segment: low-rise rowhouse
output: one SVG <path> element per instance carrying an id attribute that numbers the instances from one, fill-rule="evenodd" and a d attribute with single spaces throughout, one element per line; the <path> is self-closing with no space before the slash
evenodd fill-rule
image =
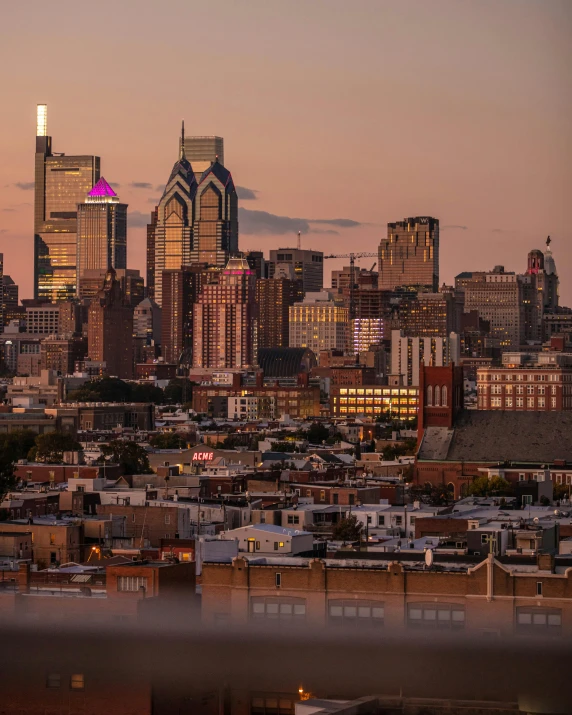
<path id="1" fill-rule="evenodd" d="M 502 563 L 490 557 L 479 563 L 445 563 L 436 568 L 427 567 L 424 562 L 393 561 L 386 563 L 370 560 L 331 560 L 263 557 L 252 559 L 241 557 L 222 563 L 204 563 L 202 571 L 202 616 L 205 624 L 283 623 L 291 627 L 296 625 L 360 627 L 390 633 L 404 629 L 467 633 L 490 637 L 502 637 L 509 634 L 571 637 L 572 633 L 572 568 L 555 568 L 553 556 L 541 555 L 536 566 L 521 567 Z"/>
<path id="2" fill-rule="evenodd" d="M 313 555 L 313 535 L 308 532 L 267 524 L 255 524 L 228 531 L 222 533 L 221 538 L 227 540 L 237 540 L 239 552 L 264 555 L 281 555 L 294 556 L 302 554 L 307 555 Z"/>

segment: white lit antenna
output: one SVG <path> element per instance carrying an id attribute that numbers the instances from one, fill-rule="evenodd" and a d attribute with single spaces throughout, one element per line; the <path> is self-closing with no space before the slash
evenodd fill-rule
<path id="1" fill-rule="evenodd" d="M 47 104 L 37 104 L 37 131 L 36 136 L 47 136 Z"/>

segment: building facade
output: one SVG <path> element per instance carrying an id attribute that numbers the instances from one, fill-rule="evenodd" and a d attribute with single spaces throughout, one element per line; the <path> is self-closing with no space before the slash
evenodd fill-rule
<path id="1" fill-rule="evenodd" d="M 294 304 L 289 310 L 289 337 L 291 347 L 297 347 L 308 348 L 316 354 L 326 350 L 338 350 L 347 351 L 349 347 L 349 308 L 345 307 L 328 291 L 322 291 L 318 293 L 307 293 L 303 302 Z"/>
<path id="2" fill-rule="evenodd" d="M 360 387 L 332 385 L 330 389 L 330 413 L 332 417 L 343 418 L 358 415 L 375 418 L 385 415 L 395 416 L 401 419 L 411 419 L 417 416 L 419 401 L 419 387 L 364 385 Z"/>
<path id="3" fill-rule="evenodd" d="M 34 245 L 34 298 L 50 302 L 73 299 L 77 291 L 77 220 L 78 206 L 100 178 L 100 157 L 86 155 L 72 156 L 53 154 L 51 137 L 47 133 L 47 105 L 38 105 L 35 163 Z"/>
<path id="4" fill-rule="evenodd" d="M 294 248 L 282 248 L 270 251 L 270 259 L 268 269 L 268 278 L 274 278 L 277 272 L 278 264 L 285 264 L 289 266 L 293 269 L 294 279 L 301 281 L 303 292 L 317 292 L 322 290 L 324 281 L 323 272 L 323 252 Z"/>
<path id="5" fill-rule="evenodd" d="M 231 258 L 220 275 L 217 283 L 205 283 L 194 306 L 193 325 L 193 367 L 206 368 L 241 368 L 253 365 L 256 360 L 257 348 L 255 339 L 256 335 L 257 306 L 255 297 L 256 275 L 244 258 Z"/>
<path id="6" fill-rule="evenodd" d="M 256 283 L 256 300 L 259 312 L 258 323 L 258 348 L 276 348 L 289 347 L 289 310 L 298 298 L 298 282 L 284 278 L 274 278 L 272 279 L 258 279 Z"/>
<path id="7" fill-rule="evenodd" d="M 108 268 L 127 269 L 127 205 L 120 203 L 119 198 L 102 176 L 88 194 L 83 204 L 77 204 L 77 294 L 81 296 L 81 283 L 86 271 L 99 271 L 104 275 Z"/>
<path id="8" fill-rule="evenodd" d="M 380 241 L 378 265 L 379 275 L 379 288 L 389 290 L 399 287 L 437 292 L 439 284 L 439 220 L 431 217 L 414 217 L 387 224 L 387 237 Z"/>
<path id="9" fill-rule="evenodd" d="M 185 136 L 183 140 L 185 154 L 190 162 L 197 176 L 201 176 L 216 160 L 224 167 L 224 138 L 216 136 Z"/>
<path id="10" fill-rule="evenodd" d="M 460 342 L 459 335 L 452 333 L 447 338 L 435 337 L 407 337 L 403 335 L 403 331 L 393 330 L 391 337 L 391 376 L 400 376 L 403 385 L 410 385 L 419 386 L 421 365 L 423 361 L 425 365 L 444 366 L 452 363 L 459 364 L 460 356 Z"/>
<path id="11" fill-rule="evenodd" d="M 477 407 L 481 410 L 551 411 L 572 411 L 572 360 L 568 367 L 553 365 L 526 367 L 482 368 L 477 370 Z"/>
<path id="12" fill-rule="evenodd" d="M 89 359 L 105 364 L 105 372 L 109 375 L 124 379 L 132 378 L 134 366 L 133 355 L 133 308 L 127 303 L 114 269 L 110 268 L 107 272 L 103 286 L 95 299 L 90 304 L 88 316 L 88 347 Z"/>

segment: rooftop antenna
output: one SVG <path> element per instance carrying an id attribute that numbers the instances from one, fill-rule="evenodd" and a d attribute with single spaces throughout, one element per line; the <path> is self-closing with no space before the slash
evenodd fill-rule
<path id="1" fill-rule="evenodd" d="M 299 229 L 297 239 L 297 249 L 300 250 L 301 250 L 301 232 Z"/>
<path id="2" fill-rule="evenodd" d="M 185 142 L 184 122 L 184 118 L 182 121 L 181 136 L 181 140 L 180 153 L 179 160 L 182 160 L 186 158 L 185 155 L 184 140 Z"/>
<path id="3" fill-rule="evenodd" d="M 549 247 L 551 242 L 551 238 L 549 235 L 546 240 L 546 245 L 548 249 Z"/>

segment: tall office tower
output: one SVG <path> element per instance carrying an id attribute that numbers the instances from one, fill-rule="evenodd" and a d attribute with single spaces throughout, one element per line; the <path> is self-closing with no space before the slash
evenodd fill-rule
<path id="1" fill-rule="evenodd" d="M 445 293 L 419 293 L 416 298 L 406 298 L 401 301 L 398 308 L 399 324 L 405 335 L 412 337 L 421 336 L 425 337 L 432 336 L 445 338 L 458 327 L 455 320 L 455 300 L 451 292 Z"/>
<path id="2" fill-rule="evenodd" d="M 544 334 L 544 313 L 552 313 L 557 310 L 559 301 L 558 291 L 559 283 L 555 264 L 550 247 L 551 240 L 548 236 L 546 243 L 546 249 L 545 253 L 537 249 L 529 252 L 526 275 L 531 278 L 531 286 L 525 298 L 525 339 L 539 342 L 546 338 Z"/>
<path id="3" fill-rule="evenodd" d="M 154 250 L 152 271 L 154 276 L 154 298 L 158 305 L 162 307 L 162 290 L 161 277 L 164 270 L 178 270 L 193 262 L 191 252 L 193 245 L 193 223 L 195 219 L 195 197 L 197 193 L 197 183 L 193 169 L 185 154 L 184 143 L 184 125 L 183 125 L 179 158 L 173 167 L 157 209 L 157 221 L 154 231 Z"/>
<path id="4" fill-rule="evenodd" d="M 146 298 L 134 308 L 134 327 L 133 331 L 134 337 L 143 339 L 145 345 L 159 344 L 161 340 L 161 332 L 162 312 L 160 307 L 150 298 Z"/>
<path id="5" fill-rule="evenodd" d="M 185 154 L 193 167 L 196 176 L 200 178 L 201 176 L 217 158 L 219 163 L 224 166 L 224 141 L 222 137 L 212 136 L 187 136 L 180 140 L 179 148 L 183 143 Z"/>
<path id="6" fill-rule="evenodd" d="M 338 350 L 347 351 L 349 347 L 349 309 L 343 306 L 341 299 L 335 299 L 334 294 L 329 291 L 307 293 L 303 302 L 294 304 L 289 310 L 290 347 L 301 347 L 308 348 L 318 355 L 321 351 L 332 350 Z"/>
<path id="7" fill-rule="evenodd" d="M 408 337 L 398 330 L 393 330 L 391 334 L 391 376 L 400 376 L 402 386 L 420 386 L 420 366 L 422 361 L 427 365 L 438 367 L 449 365 L 453 363 L 458 364 L 460 359 L 460 339 L 458 334 L 452 333 L 447 337 Z"/>
<path id="8" fill-rule="evenodd" d="M 345 266 L 340 270 L 332 270 L 331 275 L 331 286 L 332 290 L 341 294 L 349 296 L 350 288 L 353 275 L 354 286 L 366 288 L 378 288 L 378 273 L 372 270 L 368 270 L 354 266 L 353 271 L 351 266 Z"/>
<path id="9" fill-rule="evenodd" d="M 256 360 L 255 332 L 257 313 L 255 294 L 256 275 L 244 258 L 235 257 L 230 259 L 224 270 L 220 273 L 218 283 L 208 283 L 204 285 L 194 307 L 193 324 L 193 366 L 204 368 L 241 368 L 252 366 Z"/>
<path id="10" fill-rule="evenodd" d="M 439 220 L 431 217 L 406 218 L 403 222 L 387 223 L 387 237 L 380 241 L 378 263 L 380 288 L 392 290 L 398 287 L 405 287 L 409 289 L 437 292 L 439 284 Z"/>
<path id="11" fill-rule="evenodd" d="M 258 305 L 258 348 L 289 347 L 289 309 L 299 298 L 298 282 L 285 278 L 274 278 L 272 279 L 258 279 L 256 283 L 256 301 Z"/>
<path id="12" fill-rule="evenodd" d="M 19 288 L 18 286 L 9 275 L 4 274 L 2 281 L 2 305 L 3 325 L 8 325 L 9 321 L 17 317 L 24 312 L 23 307 L 19 307 Z M 0 332 L 2 332 L 2 326 L 0 326 Z"/>
<path id="13" fill-rule="evenodd" d="M 151 221 L 147 226 L 146 259 L 146 274 L 147 296 L 154 299 L 155 287 L 155 235 L 158 218 L 158 206 L 151 213 Z"/>
<path id="14" fill-rule="evenodd" d="M 119 197 L 102 176 L 89 192 L 83 204 L 78 204 L 77 227 L 77 294 L 81 296 L 81 282 L 87 271 L 102 271 L 102 280 L 109 266 L 118 269 L 127 269 L 127 205 L 119 202 Z"/>
<path id="15" fill-rule="evenodd" d="M 268 277 L 268 269 L 267 271 L 268 262 L 265 260 L 263 251 L 248 251 L 243 253 L 243 255 L 246 259 L 250 267 L 255 270 L 257 279 L 263 279 Z"/>
<path id="16" fill-rule="evenodd" d="M 116 275 L 115 269 L 109 267 L 102 288 L 97 295 L 90 303 L 88 315 L 88 354 L 90 360 L 105 364 L 104 372 L 108 375 L 124 379 L 129 379 L 133 377 L 133 309 L 127 302 Z"/>
<path id="17" fill-rule="evenodd" d="M 224 268 L 230 257 L 238 252 L 238 199 L 232 176 L 228 170 L 216 159 L 200 177 L 196 194 L 191 256 L 191 263 L 206 263 Z"/>
<path id="18" fill-rule="evenodd" d="M 277 264 L 289 264 L 293 267 L 295 278 L 301 280 L 303 292 L 320 292 L 323 287 L 323 252 L 294 248 L 280 248 L 279 250 L 270 250 L 270 258 L 268 274 L 268 278 L 274 278 Z"/>
<path id="19" fill-rule="evenodd" d="M 144 280 L 138 269 L 131 269 L 117 268 L 115 271 L 115 277 L 119 281 L 121 288 L 126 300 L 133 308 L 143 300 L 145 291 L 144 286 Z M 105 279 L 106 272 L 96 268 L 96 270 L 87 270 L 84 272 L 80 286 L 79 298 L 83 301 L 89 301 L 97 296 Z"/>
<path id="20" fill-rule="evenodd" d="M 86 155 L 74 156 L 52 153 L 52 139 L 47 134 L 47 105 L 37 105 L 37 127 L 35 165 L 34 244 L 34 297 L 43 301 L 57 302 L 75 297 L 77 290 L 77 207 L 100 178 L 100 157 Z"/>
<path id="21" fill-rule="evenodd" d="M 5 321 L 5 310 L 4 287 L 4 258 L 2 253 L 0 253 L 0 286 L 1 290 L 0 303 L 0 333 L 3 332 Z"/>
<path id="22" fill-rule="evenodd" d="M 503 266 L 496 266 L 491 273 L 477 274 L 474 279 L 465 281 L 465 312 L 477 310 L 480 318 L 490 322 L 491 337 L 499 339 L 501 349 L 518 348 L 524 340 L 525 332 L 525 317 L 524 294 L 523 286 L 530 285 L 531 281 L 530 276 L 519 276 L 514 273 L 506 273 Z"/>

